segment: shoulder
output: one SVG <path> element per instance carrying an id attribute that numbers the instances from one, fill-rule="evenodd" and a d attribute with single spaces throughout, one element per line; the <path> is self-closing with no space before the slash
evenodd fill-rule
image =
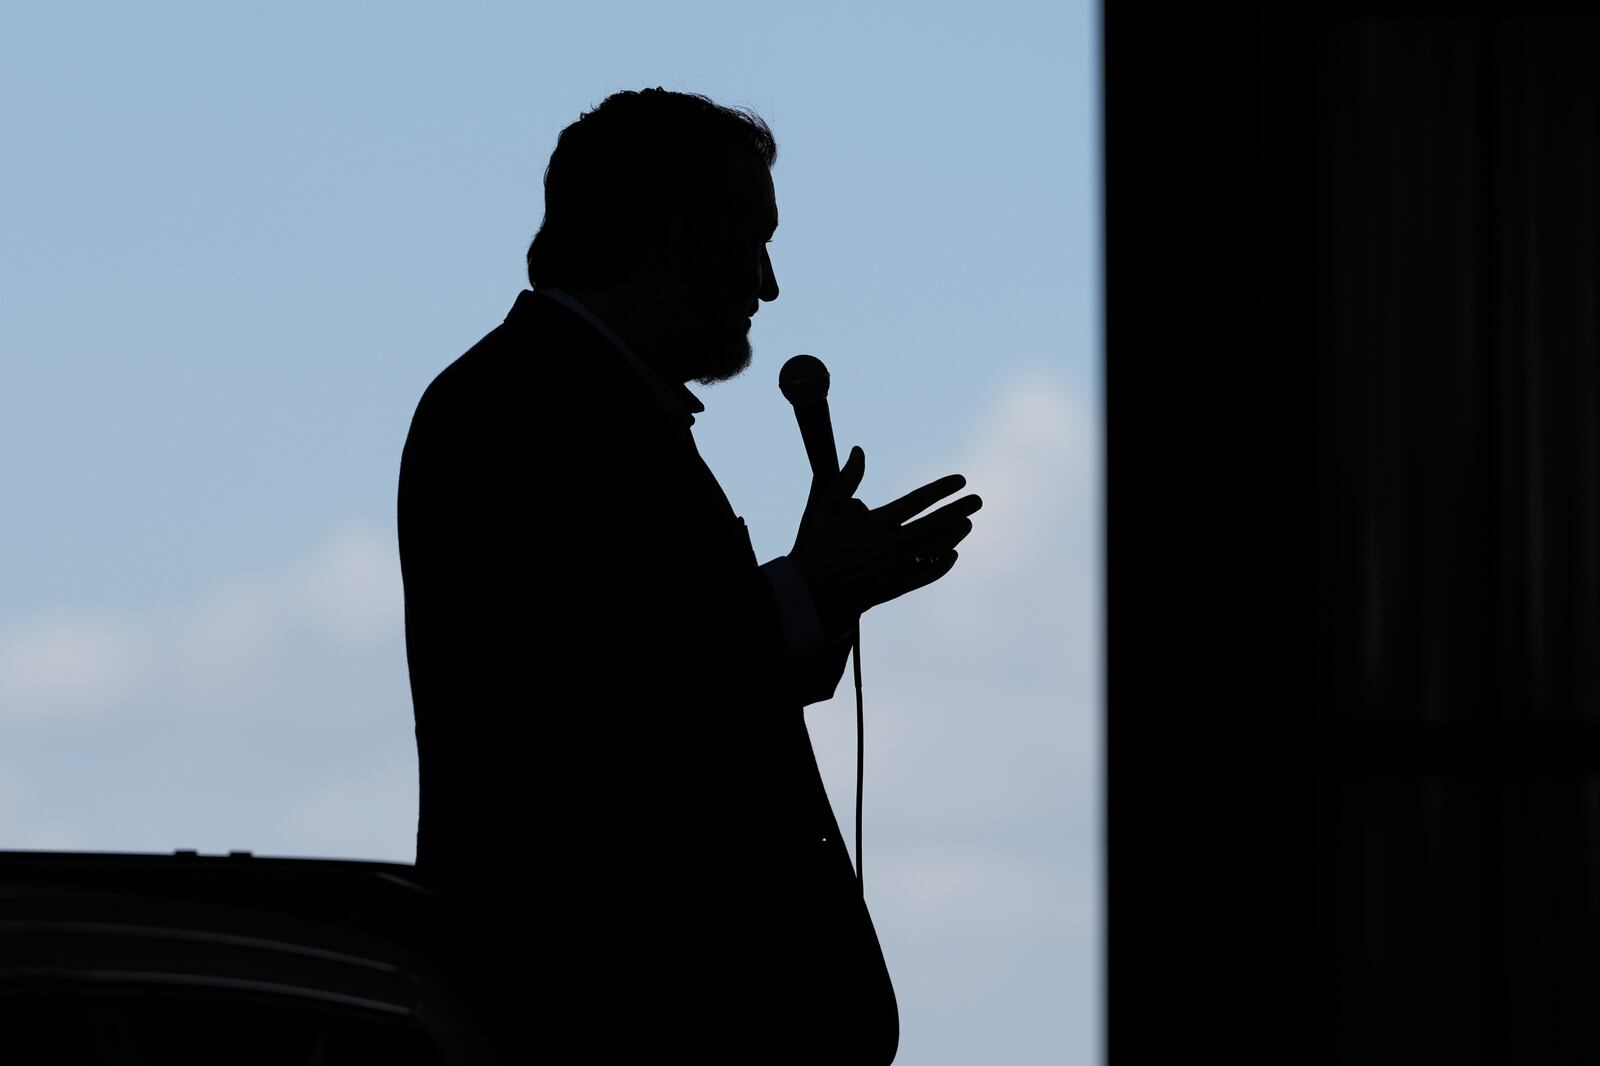
<path id="1" fill-rule="evenodd" d="M 402 458 L 402 469 L 491 455 L 508 462 L 549 461 L 560 455 L 567 461 L 612 466 L 666 443 L 658 408 L 637 374 L 604 337 L 562 305 L 526 292 L 507 318 L 441 371 L 423 392 L 412 417 Z"/>
<path id="2" fill-rule="evenodd" d="M 649 398 L 634 372 L 605 338 L 564 306 L 525 291 L 506 319 L 445 368 L 433 380 L 421 396 L 413 423 L 441 420 L 473 420 L 510 411 L 533 412 L 544 418 L 592 418 L 604 423 L 620 413 L 628 423 Z"/>

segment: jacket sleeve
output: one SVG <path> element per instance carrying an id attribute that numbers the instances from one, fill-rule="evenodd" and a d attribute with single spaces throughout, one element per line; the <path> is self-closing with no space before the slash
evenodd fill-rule
<path id="1" fill-rule="evenodd" d="M 780 556 L 762 566 L 778 606 L 783 636 L 783 658 L 789 689 L 803 706 L 831 699 L 835 693 L 854 638 L 854 629 L 838 634 L 825 634 L 809 590 L 795 565 L 787 556 Z"/>

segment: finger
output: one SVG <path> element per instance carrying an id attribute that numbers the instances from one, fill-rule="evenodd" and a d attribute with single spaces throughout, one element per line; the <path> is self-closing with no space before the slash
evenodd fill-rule
<path id="1" fill-rule="evenodd" d="M 965 539 L 972 531 L 973 527 L 970 520 L 963 519 L 960 521 L 952 524 L 941 539 L 941 552 L 946 553 L 953 550 L 955 546 Z"/>
<path id="2" fill-rule="evenodd" d="M 854 496 L 863 478 L 865 461 L 864 451 L 858 446 L 853 446 L 851 451 L 837 478 L 830 487 L 829 492 L 835 500 L 842 501 Z"/>
<path id="3" fill-rule="evenodd" d="M 921 487 L 890 503 L 881 506 L 877 511 L 889 518 L 897 525 L 915 516 L 939 500 L 963 488 L 966 483 L 962 474 L 948 476 Z"/>
<path id="4" fill-rule="evenodd" d="M 950 503 L 940 509 L 939 514 L 947 511 L 965 516 L 970 516 L 982 508 L 983 504 L 981 497 L 972 494 Z"/>
<path id="5" fill-rule="evenodd" d="M 917 543 L 945 538 L 953 538 L 950 543 L 954 543 L 965 537 L 972 530 L 972 524 L 968 516 L 976 510 L 977 506 L 969 506 L 966 499 L 947 505 L 900 528 L 900 532 L 907 542 Z M 975 500 L 976 496 L 967 499 Z"/>

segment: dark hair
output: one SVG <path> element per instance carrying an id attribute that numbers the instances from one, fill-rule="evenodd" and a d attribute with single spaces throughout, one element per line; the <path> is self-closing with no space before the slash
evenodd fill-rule
<path id="1" fill-rule="evenodd" d="M 754 112 L 721 106 L 702 95 L 672 92 L 659 88 L 614 93 L 562 131 L 544 173 L 545 217 L 526 254 L 530 283 L 604 285 L 622 276 L 646 249 L 657 224 L 671 207 L 699 207 L 724 187 L 729 147 L 734 157 L 772 168 L 778 152 L 770 127 Z"/>

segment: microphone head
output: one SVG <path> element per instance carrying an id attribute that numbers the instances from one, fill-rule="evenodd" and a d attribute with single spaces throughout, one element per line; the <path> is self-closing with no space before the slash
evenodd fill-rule
<path id="1" fill-rule="evenodd" d="M 800 354 L 791 358 L 782 366 L 779 376 L 779 387 L 784 396 L 793 405 L 826 399 L 829 389 L 830 379 L 828 371 L 822 361 L 808 354 Z"/>

